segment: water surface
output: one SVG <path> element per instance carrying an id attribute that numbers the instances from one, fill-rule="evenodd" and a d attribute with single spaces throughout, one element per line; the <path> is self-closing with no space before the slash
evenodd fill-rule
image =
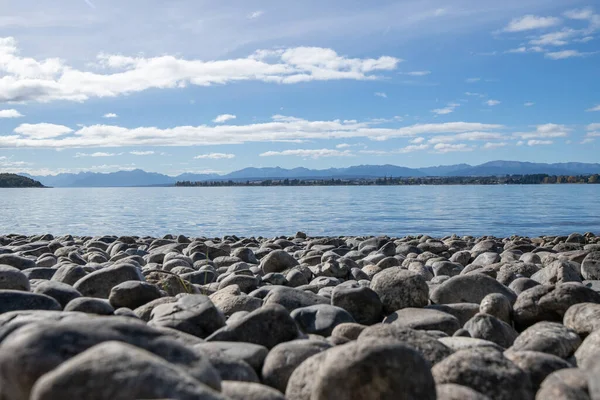
<path id="1" fill-rule="evenodd" d="M 600 235 L 600 185 L 505 185 L 475 186 L 377 186 L 309 187 L 131 188 L 0 189 L 0 233 L 97 235 L 108 234 L 149 235 L 182 234 L 194 236 L 221 236 L 225 234 L 264 236 L 290 235 L 300 230 L 312 235 L 384 235 L 398 236 L 423 233 L 439 236 L 455 233 L 460 234 L 505 236 L 515 234 L 531 236 L 591 231 Z"/>

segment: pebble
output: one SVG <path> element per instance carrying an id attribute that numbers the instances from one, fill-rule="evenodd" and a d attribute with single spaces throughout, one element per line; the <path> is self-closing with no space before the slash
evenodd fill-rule
<path id="1" fill-rule="evenodd" d="M 590 233 L 532 238 L 513 236 L 504 238 L 463 236 L 351 237 L 314 237 L 301 233 L 273 238 L 229 236 L 214 238 L 168 235 L 162 238 L 106 235 L 97 237 L 0 235 L 0 398 L 15 400 L 73 398 L 101 400 L 141 398 L 287 400 L 302 399 L 438 399 L 442 400 L 541 399 L 600 399 L 600 238 Z"/>

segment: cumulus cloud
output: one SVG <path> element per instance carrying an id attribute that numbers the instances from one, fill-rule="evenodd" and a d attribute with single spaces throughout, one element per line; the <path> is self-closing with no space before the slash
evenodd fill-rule
<path id="1" fill-rule="evenodd" d="M 13 131 L 21 136 L 21 138 L 13 136 L 8 136 L 0 137 L 0 143 L 13 139 L 18 140 L 29 140 L 33 141 L 60 137 L 73 132 L 73 130 L 66 126 L 47 123 L 31 124 L 26 123 L 20 125 Z"/>
<path id="2" fill-rule="evenodd" d="M 342 151 L 333 149 L 293 149 L 295 150 L 273 151 L 268 151 L 260 154 L 259 156 L 263 157 L 280 156 L 295 156 L 318 159 L 324 157 L 345 157 L 353 155 L 349 150 Z"/>
<path id="3" fill-rule="evenodd" d="M 400 74 L 417 77 L 422 76 L 426 76 L 432 73 L 430 72 L 432 71 L 425 70 L 421 71 L 416 71 L 404 72 Z"/>
<path id="4" fill-rule="evenodd" d="M 425 138 L 423 137 L 419 137 L 412 139 L 408 142 L 415 144 L 419 144 L 425 141 Z"/>
<path id="5" fill-rule="evenodd" d="M 545 53 L 545 57 L 554 60 L 558 60 L 576 57 L 583 57 L 590 54 L 591 53 L 581 52 L 577 50 L 562 50 L 564 51 L 551 52 Z"/>
<path id="6" fill-rule="evenodd" d="M 553 141 L 549 140 L 529 140 L 527 143 L 528 146 L 546 145 L 550 145 L 553 144 Z"/>
<path id="7" fill-rule="evenodd" d="M 133 151 L 129 152 L 129 154 L 137 156 L 146 156 L 153 155 L 156 153 L 153 151 Z"/>
<path id="8" fill-rule="evenodd" d="M 550 123 L 548 124 L 537 125 L 535 131 L 531 132 L 521 132 L 515 133 L 515 136 L 525 139 L 549 138 L 564 137 L 568 136 L 568 134 L 572 130 L 564 125 Z"/>
<path id="9" fill-rule="evenodd" d="M 473 148 L 465 144 L 454 144 L 442 143 L 438 143 L 433 148 L 435 153 L 439 153 L 460 152 L 466 152 L 473 151 Z"/>
<path id="10" fill-rule="evenodd" d="M 563 29 L 565 30 L 545 34 L 535 39 L 530 40 L 530 44 L 537 46 L 562 46 L 567 45 L 572 37 L 577 34 L 577 31 L 570 29 Z"/>
<path id="11" fill-rule="evenodd" d="M 362 154 L 375 155 L 379 155 L 386 156 L 384 155 L 404 154 L 419 151 L 423 151 L 429 149 L 431 145 L 425 144 L 418 145 L 411 145 L 401 148 L 394 150 L 362 150 L 358 152 Z"/>
<path id="12" fill-rule="evenodd" d="M 500 104 L 501 102 L 497 100 L 489 99 L 491 100 L 488 100 L 484 103 L 487 104 L 489 106 L 495 106 Z"/>
<path id="13" fill-rule="evenodd" d="M 347 148 L 351 147 L 351 145 L 347 143 L 343 143 L 336 145 L 336 148 L 339 149 Z"/>
<path id="14" fill-rule="evenodd" d="M 22 125 L 15 130 L 15 135 L 0 136 L 0 147 L 53 148 L 116 147 L 135 146 L 194 146 L 228 144 L 239 144 L 251 142 L 271 142 L 355 138 L 359 137 L 374 140 L 384 140 L 397 137 L 413 137 L 427 135 L 459 133 L 502 129 L 504 125 L 472 122 L 451 122 L 435 124 L 418 124 L 394 128 L 383 128 L 372 122 L 362 122 L 351 120 L 311 121 L 295 117 L 275 115 L 271 121 L 246 125 L 186 126 L 177 126 L 172 128 L 144 127 L 130 128 L 113 125 L 100 125 L 84 126 L 75 131 L 66 126 L 49 124 Z"/>
<path id="15" fill-rule="evenodd" d="M 98 58 L 99 70 L 80 70 L 57 58 L 38 60 L 21 56 L 15 38 L 0 38 L 0 72 L 4 75 L 0 79 L 0 101 L 37 101 L 46 102 L 56 100 L 84 101 L 90 98 L 113 97 L 147 90 L 184 87 L 188 85 L 203 86 L 228 84 L 243 81 L 257 81 L 284 84 L 293 84 L 301 82 L 336 80 L 378 80 L 378 73 L 395 70 L 401 59 L 387 56 L 376 58 L 351 58 L 337 54 L 333 49 L 314 47 L 302 47 L 272 50 L 260 50 L 244 58 L 208 61 L 182 59 L 169 55 L 148 58 L 141 56 L 133 57 L 121 55 L 100 54 Z"/>
<path id="16" fill-rule="evenodd" d="M 14 109 L 7 109 L 5 110 L 0 110 L 0 119 L 7 118 L 19 118 L 24 116 L 18 111 Z"/>
<path id="17" fill-rule="evenodd" d="M 600 111 L 600 104 L 598 105 L 597 105 L 591 108 L 586 110 L 586 111 L 591 112 L 596 112 Z"/>
<path id="18" fill-rule="evenodd" d="M 504 147 L 508 145 L 508 143 L 504 142 L 492 143 L 494 142 L 488 142 L 481 146 L 485 149 L 494 149 Z"/>
<path id="19" fill-rule="evenodd" d="M 235 154 L 217 153 L 208 153 L 210 154 L 205 154 L 199 155 L 194 157 L 194 159 L 230 159 L 235 158 Z"/>
<path id="20" fill-rule="evenodd" d="M 228 114 L 223 114 L 218 116 L 212 121 L 215 123 L 224 123 L 227 121 L 232 120 L 237 118 L 236 115 Z"/>
<path id="21" fill-rule="evenodd" d="M 456 108 L 460 106 L 460 104 L 458 103 L 450 103 L 445 107 L 432 110 L 431 112 L 436 114 L 439 115 L 446 115 L 451 113 L 455 111 Z"/>
<path id="22" fill-rule="evenodd" d="M 116 118 L 118 118 L 118 115 L 114 113 L 108 113 L 103 115 L 103 118 L 111 119 Z"/>
<path id="23" fill-rule="evenodd" d="M 471 141 L 479 141 L 500 140 L 505 138 L 502 134 L 490 132 L 466 132 L 453 135 L 449 135 L 435 136 L 428 141 L 428 142 L 432 144 L 441 143 L 446 143 L 466 140 Z"/>
<path id="24" fill-rule="evenodd" d="M 511 20 L 509 24 L 503 29 L 506 32 L 520 32 L 539 29 L 552 27 L 557 25 L 561 23 L 560 18 L 552 17 L 544 17 L 532 15 L 525 15 L 525 16 Z"/>
<path id="25" fill-rule="evenodd" d="M 102 152 L 86 153 L 82 153 L 78 152 L 74 157 L 76 158 L 91 157 L 111 157 L 119 155 L 123 154 L 121 153 L 112 153 Z"/>

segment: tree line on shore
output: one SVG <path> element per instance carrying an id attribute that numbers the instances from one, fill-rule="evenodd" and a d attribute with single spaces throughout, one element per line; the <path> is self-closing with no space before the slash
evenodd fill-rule
<path id="1" fill-rule="evenodd" d="M 527 184 L 595 184 L 600 183 L 600 174 L 571 176 L 540 174 L 531 174 L 529 175 L 517 175 L 474 177 L 385 177 L 381 178 L 317 179 L 259 179 L 241 181 L 225 180 L 200 181 L 196 182 L 190 181 L 180 181 L 175 184 L 180 187 L 217 187 L 240 186 L 350 186 L 354 185 L 375 186 L 408 185 L 486 185 Z"/>

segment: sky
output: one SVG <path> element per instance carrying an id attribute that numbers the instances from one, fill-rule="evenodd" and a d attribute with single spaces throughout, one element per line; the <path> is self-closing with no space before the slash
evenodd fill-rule
<path id="1" fill-rule="evenodd" d="M 172 175 L 184 173 L 226 173 L 247 167 L 324 168 L 368 164 L 393 164 L 412 168 L 462 163 L 479 164 L 496 159 L 538 162 L 600 162 L 600 4 L 588 1 L 506 0 L 373 0 L 292 1 L 250 0 L 60 0 L 53 2 L 0 0 L 0 171 L 36 175 L 140 169 Z"/>

